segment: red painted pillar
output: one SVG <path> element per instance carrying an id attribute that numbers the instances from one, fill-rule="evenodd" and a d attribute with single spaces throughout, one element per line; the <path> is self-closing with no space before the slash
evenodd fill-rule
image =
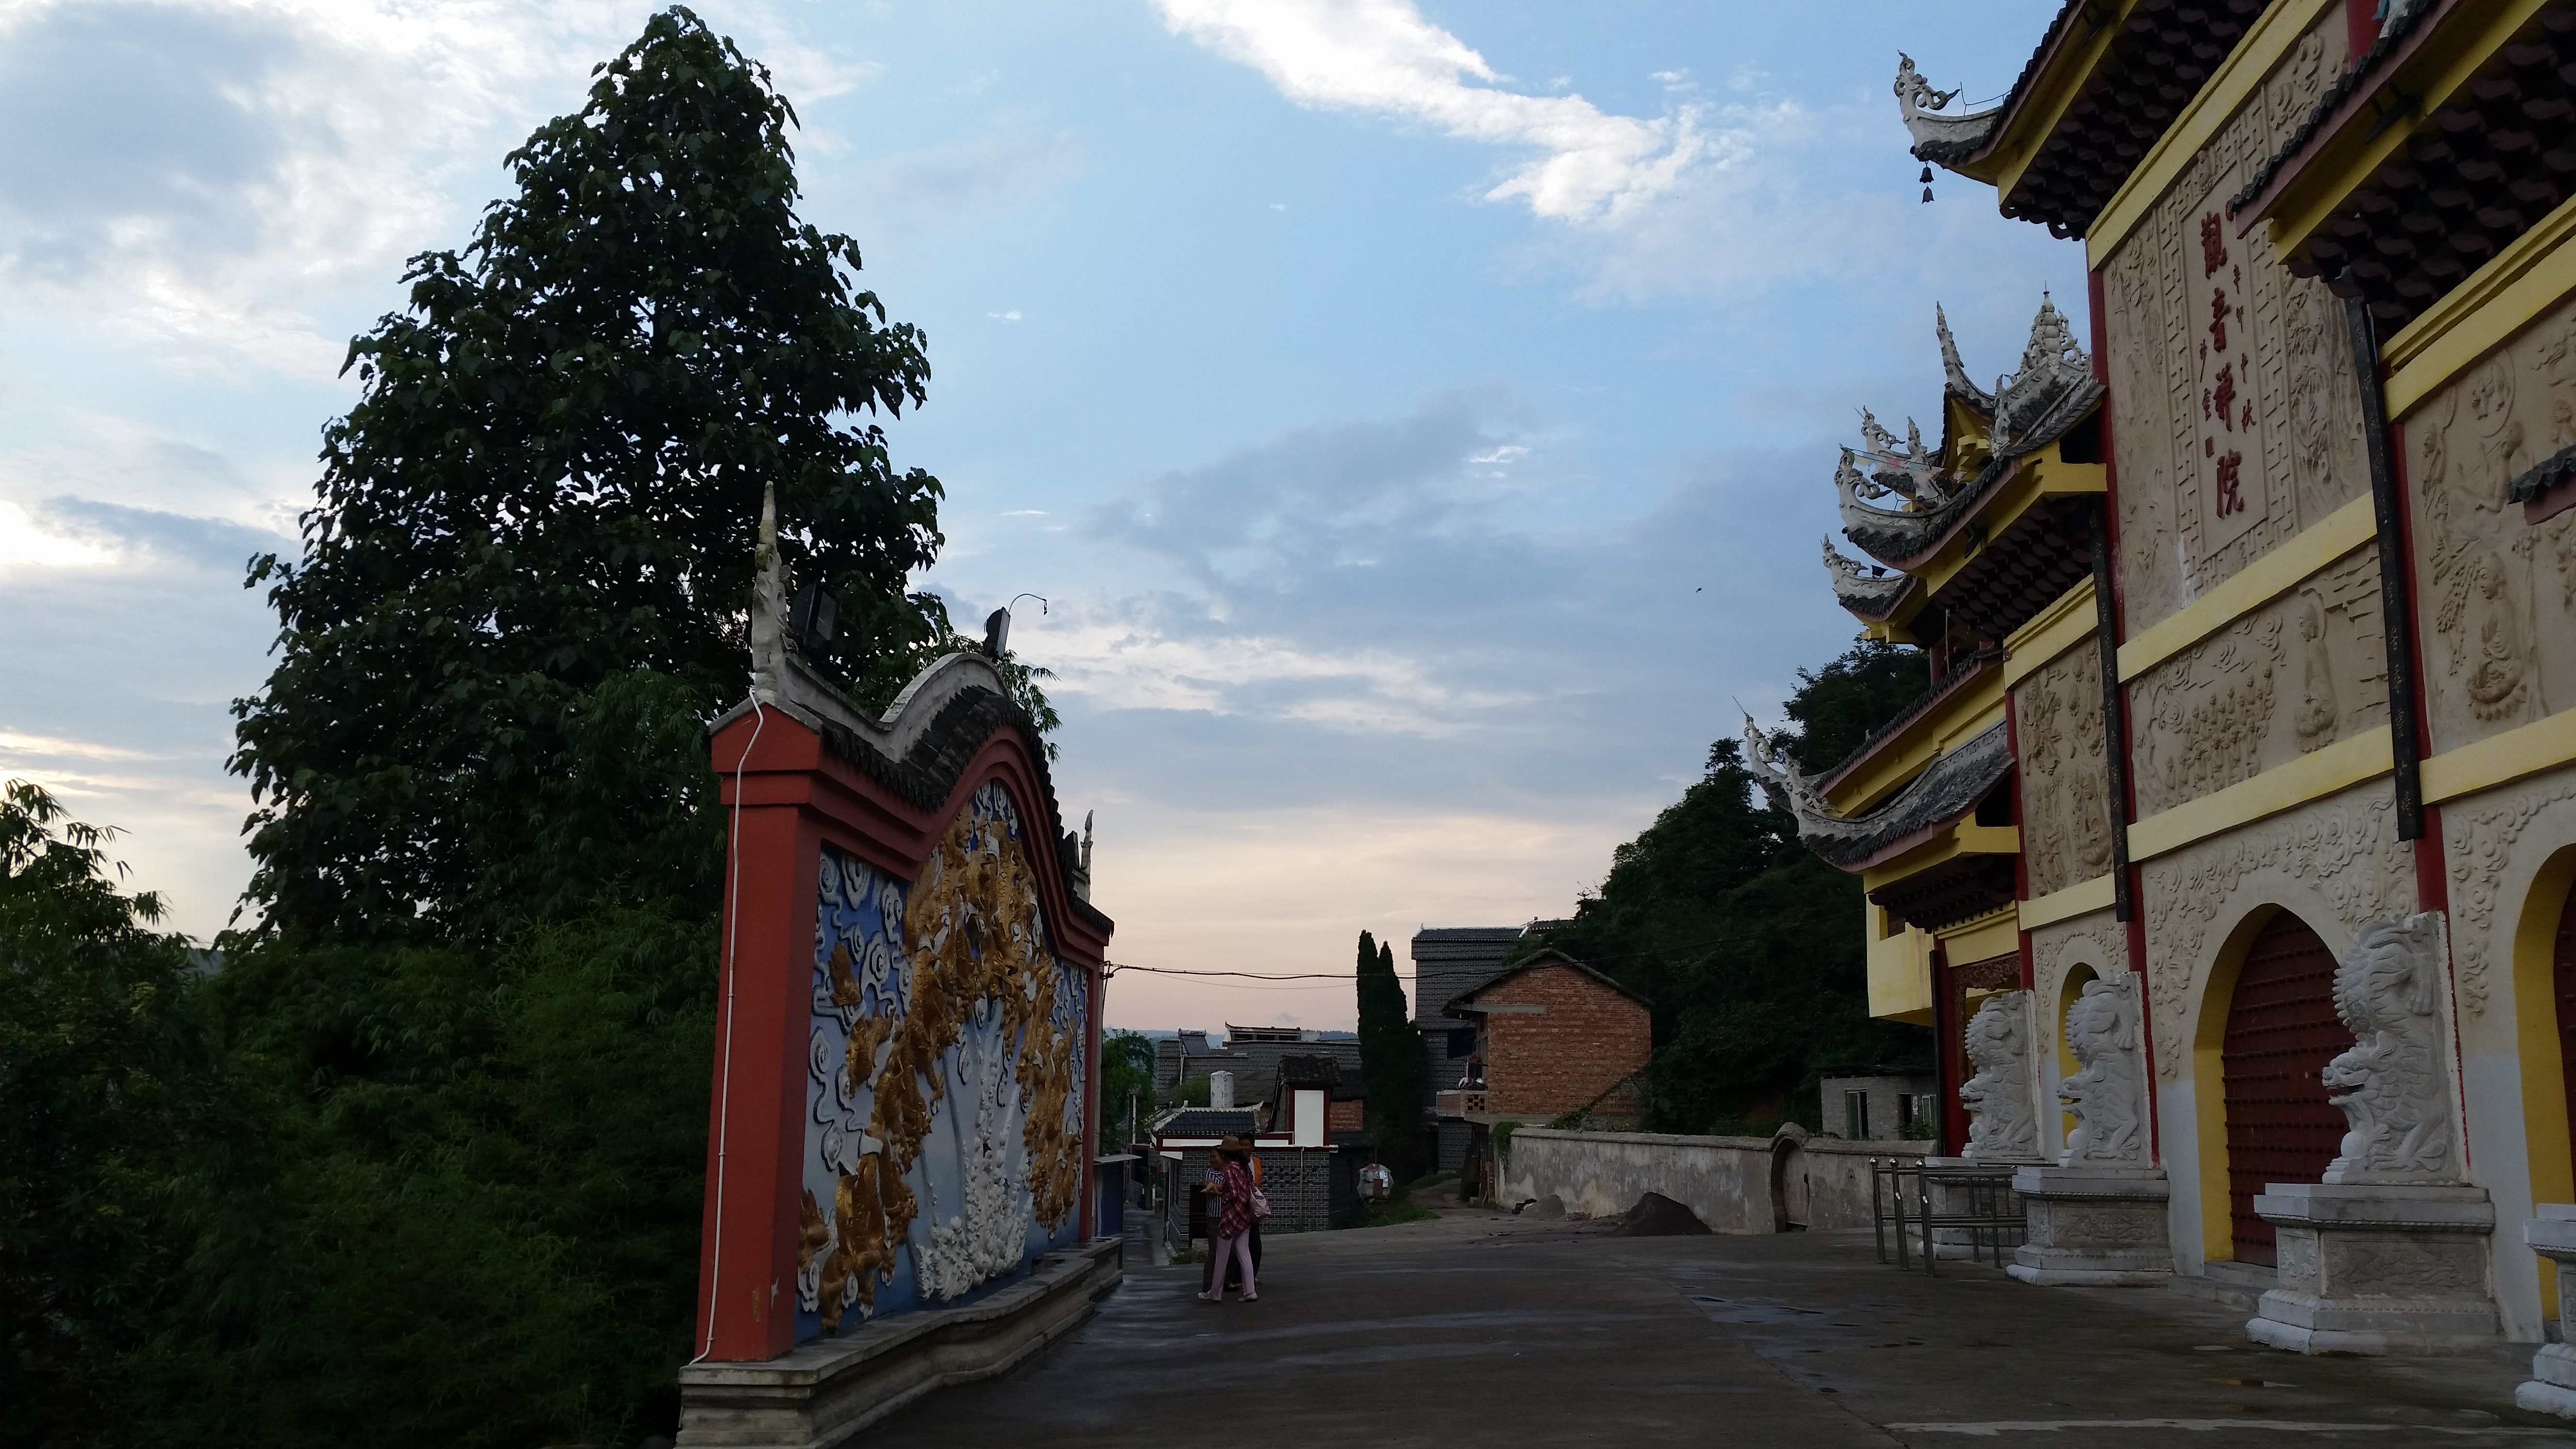
<path id="1" fill-rule="evenodd" d="M 768 710 L 728 725 L 713 742 L 731 834 L 719 959 L 722 974 L 715 1044 L 698 1318 L 698 1356 L 715 1361 L 758 1361 L 775 1357 L 795 1346 L 794 1288 L 801 1199 L 799 1163 L 807 1071 L 803 1048 L 810 1032 L 810 997 L 820 832 L 805 803 L 808 770 L 819 751 L 819 738 L 784 712 Z"/>

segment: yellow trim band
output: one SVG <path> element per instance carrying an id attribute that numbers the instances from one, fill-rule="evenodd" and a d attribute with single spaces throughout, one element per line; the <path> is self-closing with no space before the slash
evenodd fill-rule
<path id="1" fill-rule="evenodd" d="M 2019 929 L 2029 931 L 2111 907 L 2115 904 L 2114 877 L 2106 874 L 2043 896 L 2022 901 L 2019 905 Z"/>
<path id="2" fill-rule="evenodd" d="M 2437 389 L 2532 322 L 2576 288 L 2576 249 L 2561 245 L 2576 234 L 2576 198 L 2570 198 L 2484 264 L 2385 343 L 2382 356 L 2392 371 L 2385 388 L 2388 415 L 2399 418 Z"/>
<path id="3" fill-rule="evenodd" d="M 1968 926 L 1954 935 L 1945 934 L 1938 937 L 1951 965 L 1956 966 L 2019 953 L 2018 925 L 2014 915 L 2006 914 Z"/>
<path id="4" fill-rule="evenodd" d="M 2284 593 L 2375 536 L 2374 500 L 2367 494 L 2340 507 L 2324 519 L 2261 556 L 2184 607 L 2120 646 L 2117 657 L 2120 681 L 2128 682 L 2249 612 Z"/>
<path id="5" fill-rule="evenodd" d="M 2008 637 L 2003 671 L 2007 689 L 2048 664 L 2079 642 L 2095 639 L 2098 622 L 2093 582 L 2089 577 L 2075 585 Z"/>
<path id="6" fill-rule="evenodd" d="M 2338 7 L 2341 0 L 2296 0 L 2267 7 L 2217 72 L 2162 135 L 2088 228 L 2085 242 L 2089 269 L 2101 270 L 2120 243 L 2143 221 L 2153 206 L 2240 107 L 2256 93 L 2278 63 L 2326 10 Z"/>
<path id="7" fill-rule="evenodd" d="M 2424 760 L 2420 766 L 2422 798 L 2429 803 L 2456 798 L 2576 761 L 2576 711 L 2571 709 Z"/>
<path id="8" fill-rule="evenodd" d="M 2389 773 L 2393 770 L 2391 730 L 2384 724 L 2187 803 L 2171 808 L 2128 827 L 2131 861 L 2143 861 Z"/>

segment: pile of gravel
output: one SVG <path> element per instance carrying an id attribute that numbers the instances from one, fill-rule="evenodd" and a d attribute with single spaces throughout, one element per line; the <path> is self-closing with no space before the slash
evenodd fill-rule
<path id="1" fill-rule="evenodd" d="M 1634 1206 L 1621 1216 L 1611 1234 L 1617 1236 L 1667 1236 L 1712 1234 L 1712 1229 L 1688 1207 L 1659 1193 L 1649 1192 L 1644 1194 Z"/>

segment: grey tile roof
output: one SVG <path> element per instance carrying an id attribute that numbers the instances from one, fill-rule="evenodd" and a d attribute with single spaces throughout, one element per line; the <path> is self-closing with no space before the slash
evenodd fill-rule
<path id="1" fill-rule="evenodd" d="M 1447 1001 L 1496 974 L 1509 947 L 1525 933 L 1524 925 L 1499 927 L 1423 928 L 1412 938 L 1410 954 L 1416 969 L 1412 1020 L 1427 1027 L 1442 1028 L 1467 1024 L 1442 1014 Z"/>

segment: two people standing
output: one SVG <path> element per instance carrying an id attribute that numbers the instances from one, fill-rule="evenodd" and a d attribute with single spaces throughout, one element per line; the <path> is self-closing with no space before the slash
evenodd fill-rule
<path id="1" fill-rule="evenodd" d="M 1258 1301 L 1254 1239 L 1257 1228 L 1259 1192 L 1250 1140 L 1234 1135 L 1222 1140 L 1213 1155 L 1209 1185 L 1217 1200 L 1208 1288 L 1199 1295 L 1206 1302 L 1221 1302 L 1229 1272 L 1239 1264 L 1243 1301 Z"/>

